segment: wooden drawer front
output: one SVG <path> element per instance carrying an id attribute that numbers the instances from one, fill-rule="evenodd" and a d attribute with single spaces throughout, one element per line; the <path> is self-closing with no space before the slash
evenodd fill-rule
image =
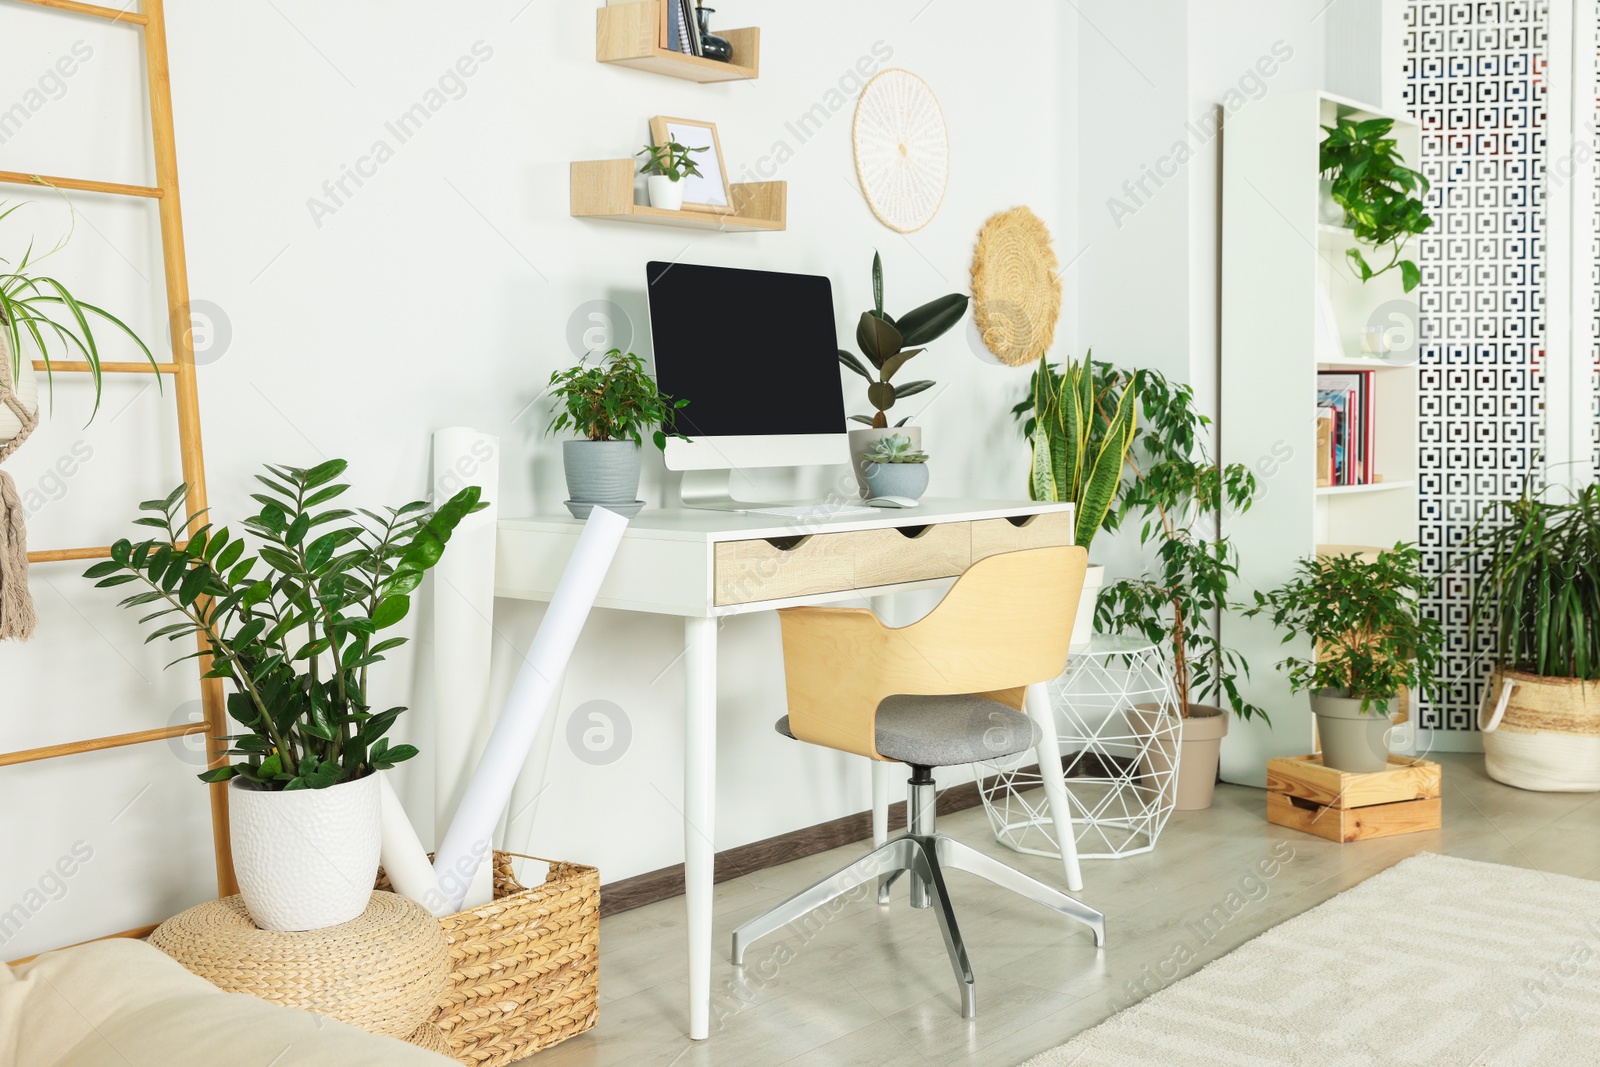
<path id="1" fill-rule="evenodd" d="M 717 543 L 714 547 L 714 603 L 718 605 L 740 604 L 854 589 L 854 562 L 860 539 L 876 530 L 806 536 L 790 547 L 763 539 Z"/>
<path id="2" fill-rule="evenodd" d="M 971 554 L 972 562 L 1001 553 L 1033 548 L 1069 545 L 1073 544 L 1074 528 L 1072 513 L 1063 511 L 1033 516 L 1021 526 L 1014 525 L 1009 519 L 982 520 L 971 524 Z"/>
<path id="3" fill-rule="evenodd" d="M 868 588 L 890 584 L 958 576 L 971 565 L 971 523 L 954 522 L 918 527 L 864 531 L 855 558 L 854 583 L 855 588 Z"/>

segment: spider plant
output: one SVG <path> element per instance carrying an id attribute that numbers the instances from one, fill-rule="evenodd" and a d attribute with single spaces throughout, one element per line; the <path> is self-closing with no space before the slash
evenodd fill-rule
<path id="1" fill-rule="evenodd" d="M 0 324 L 10 344 L 12 381 L 19 379 L 29 343 L 45 366 L 48 383 L 53 392 L 52 345 L 59 346 L 57 358 L 71 357 L 75 351 L 88 365 L 96 394 L 91 419 L 98 410 L 102 389 L 101 352 L 95 329 L 95 320 L 111 324 L 131 339 L 156 371 L 157 365 L 152 352 L 131 328 L 113 313 L 79 298 L 59 279 L 38 273 L 38 265 L 67 246 L 75 227 L 71 227 L 49 251 L 36 255 L 32 239 L 15 264 L 0 256 Z M 0 223 L 30 202 L 8 204 L 0 200 Z"/>
<path id="2" fill-rule="evenodd" d="M 1494 661 L 1497 666 L 1543 676 L 1600 680 L 1600 487 L 1590 484 L 1564 503 L 1541 500 L 1526 487 L 1520 499 L 1496 502 L 1478 521 L 1466 546 L 1468 553 L 1458 566 L 1477 565 L 1480 574 L 1472 600 L 1472 647 L 1477 647 L 1477 626 L 1490 625 L 1495 631 Z"/>

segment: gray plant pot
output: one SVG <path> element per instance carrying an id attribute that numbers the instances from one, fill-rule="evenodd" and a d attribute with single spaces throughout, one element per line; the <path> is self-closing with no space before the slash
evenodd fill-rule
<path id="1" fill-rule="evenodd" d="M 1389 744 L 1394 725 L 1390 718 L 1374 709 L 1366 713 L 1362 713 L 1362 700 L 1342 690 L 1324 689 L 1310 695 L 1312 709 L 1316 716 L 1324 766 L 1341 771 L 1360 773 L 1383 771 L 1388 767 Z"/>
<path id="2" fill-rule="evenodd" d="M 570 501 L 583 504 L 621 505 L 634 503 L 637 499 L 641 465 L 640 446 L 630 441 L 604 441 L 572 440 L 563 443 L 563 464 Z"/>
<path id="3" fill-rule="evenodd" d="M 880 463 L 872 462 L 865 465 L 865 475 L 870 497 L 880 497 L 893 496 L 919 499 L 926 490 L 929 482 L 929 472 L 927 463 Z"/>
<path id="4" fill-rule="evenodd" d="M 922 440 L 920 426 L 878 428 L 865 427 L 848 430 L 848 437 L 851 467 L 862 499 L 871 496 L 865 477 L 865 469 L 869 464 L 864 458 L 864 453 L 876 440 L 896 434 L 908 437 L 912 450 L 921 450 Z"/>

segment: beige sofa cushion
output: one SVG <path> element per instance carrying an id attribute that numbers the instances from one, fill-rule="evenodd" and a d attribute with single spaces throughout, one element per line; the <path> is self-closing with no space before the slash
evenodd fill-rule
<path id="1" fill-rule="evenodd" d="M 223 1061 L 234 1067 L 290 1067 L 335 1064 L 345 1067 L 440 1067 L 455 1061 L 393 1039 L 372 1035 L 314 1014 L 281 1007 L 248 995 L 224 993 L 142 941 L 112 939 L 47 954 L 0 979 L 0 1064 L 21 1067 L 213 1067 Z"/>

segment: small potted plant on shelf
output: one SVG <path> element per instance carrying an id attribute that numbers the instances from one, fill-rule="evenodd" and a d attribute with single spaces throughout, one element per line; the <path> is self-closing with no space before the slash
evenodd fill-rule
<path id="1" fill-rule="evenodd" d="M 1115 529 L 1117 514 L 1114 509 L 1137 428 L 1138 391 L 1130 379 L 1107 364 L 1092 362 L 1092 353 L 1081 363 L 1067 361 L 1058 372 L 1042 356 L 1027 397 L 1013 409 L 1014 416 L 1025 418 L 1023 430 L 1033 448 L 1028 491 L 1033 500 L 1072 502 L 1075 506 L 1075 543 L 1088 549 L 1101 528 Z M 1073 646 L 1084 646 L 1092 636 L 1097 595 L 1104 581 L 1104 565 L 1089 564 L 1073 632 Z"/>
<path id="2" fill-rule="evenodd" d="M 862 496 L 869 492 L 865 479 L 864 452 L 876 440 L 903 429 L 913 449 L 921 447 L 920 429 L 906 426 L 909 416 L 890 428 L 887 413 L 897 401 L 930 389 L 935 383 L 929 379 L 893 384 L 892 379 L 912 358 L 926 350 L 925 346 L 952 329 L 966 313 L 970 297 L 963 294 L 949 294 L 917 307 L 897 318 L 885 313 L 881 257 L 875 251 L 872 270 L 874 307 L 860 315 L 855 341 L 872 370 L 854 354 L 841 348 L 838 353 L 841 364 L 868 381 L 867 397 L 875 410 L 873 415 L 853 415 L 849 418 L 867 428 L 849 431 L 851 462 Z"/>
<path id="3" fill-rule="evenodd" d="M 201 773 L 203 782 L 228 782 L 235 871 L 246 906 L 258 926 L 271 930 L 315 929 L 352 920 L 367 907 L 378 867 L 380 790 L 375 773 L 417 755 L 414 746 L 390 744 L 387 735 L 404 707 L 377 710 L 368 670 L 407 639 L 380 635 L 405 617 L 424 573 L 438 562 L 458 522 L 480 506 L 478 487 L 468 487 L 435 510 L 422 500 L 378 513 L 339 507 L 346 461 L 334 459 L 309 469 L 270 465 L 257 478 L 266 491 L 253 495 L 261 509 L 242 524 L 258 545 L 210 523 L 186 530 L 183 485 L 162 500 L 145 501 L 136 524 L 159 532 L 137 543 L 119 539 L 109 558 L 84 572 L 101 588 L 136 583 L 143 587 L 120 604 L 149 611 L 141 621 L 154 627 L 147 640 L 198 637 L 202 649 L 173 662 L 209 656 L 208 676 L 228 683 L 227 712 L 245 731 L 217 739 L 240 761 Z"/>
<path id="4" fill-rule="evenodd" d="M 1404 292 L 1410 293 L 1420 282 L 1420 270 L 1413 261 L 1401 258 L 1409 238 L 1426 232 L 1433 224 L 1420 197 L 1426 196 L 1430 184 L 1422 174 L 1405 166 L 1392 133 L 1393 119 L 1379 118 L 1360 121 L 1342 118 L 1336 125 L 1322 127 L 1326 135 L 1320 146 L 1319 171 L 1330 179 L 1328 189 L 1333 205 L 1341 211 L 1355 241 L 1386 252 L 1390 261 L 1374 270 L 1359 248 L 1349 248 L 1345 254 L 1363 282 L 1396 268 L 1400 271 Z"/>
<path id="5" fill-rule="evenodd" d="M 1285 641 L 1309 637 L 1313 648 L 1310 658 L 1288 657 L 1277 665 L 1287 673 L 1291 692 L 1309 691 L 1325 767 L 1357 773 L 1386 770 L 1392 733 L 1391 705 L 1397 705 L 1404 690 L 1420 693 L 1439 688 L 1444 636 L 1437 620 L 1421 617 L 1416 600 L 1433 585 L 1420 571 L 1421 551 L 1414 545 L 1400 544 L 1367 560 L 1360 553 L 1323 555 L 1298 562 L 1296 577 L 1271 592 L 1255 592 L 1256 605 L 1244 613 L 1249 616 L 1267 613 Z"/>
<path id="6" fill-rule="evenodd" d="M 1215 533 L 1224 506 L 1241 512 L 1251 506 L 1256 480 L 1241 463 L 1224 466 L 1211 462 L 1201 435 L 1210 420 L 1196 410 L 1191 387 L 1171 384 L 1157 371 L 1141 370 L 1124 374 L 1139 399 L 1145 423 L 1135 437 L 1118 508 L 1119 522 L 1132 512 L 1141 516 L 1140 544 L 1156 546 L 1156 565 L 1141 577 L 1121 579 L 1100 591 L 1096 619 L 1103 630 L 1136 632 L 1166 646 L 1173 675 L 1177 714 L 1181 716 L 1181 745 L 1174 801 L 1180 811 L 1209 808 L 1217 773 L 1221 740 L 1227 732 L 1227 711 L 1205 700 L 1222 701 L 1242 719 L 1267 713 L 1243 699 L 1235 677 L 1248 674 L 1248 666 L 1237 652 L 1224 646 L 1214 630 L 1216 612 L 1229 606 L 1229 584 L 1238 574 L 1237 553 L 1227 538 Z M 1157 735 L 1155 716 L 1171 713 L 1154 705 L 1129 710 L 1130 726 Z"/>
<path id="7" fill-rule="evenodd" d="M 586 518 L 596 504 L 631 517 L 644 506 L 637 498 L 643 433 L 652 429 L 655 446 L 663 449 L 668 435 L 663 428 L 673 412 L 687 406 L 688 399 L 674 400 L 660 392 L 639 356 L 612 348 L 594 365 L 587 358 L 570 368 L 552 373 L 547 388 L 559 404 L 545 432 L 576 431 L 582 438 L 563 442 L 563 463 L 569 498 L 566 505 L 575 517 Z"/>
<path id="8" fill-rule="evenodd" d="M 648 145 L 635 155 L 648 157 L 640 168 L 641 175 L 645 173 L 650 206 L 666 210 L 682 210 L 684 195 L 683 178 L 690 176 L 700 177 L 701 172 L 690 154 L 709 150 L 709 146 L 691 148 L 669 139 L 664 145 Z"/>
<path id="9" fill-rule="evenodd" d="M 864 454 L 866 479 L 871 498 L 899 498 L 915 501 L 926 491 L 929 480 L 926 453 L 915 449 L 907 436 L 898 433 L 874 441 Z"/>
<path id="10" fill-rule="evenodd" d="M 1467 544 L 1467 555 L 1455 566 L 1478 571 L 1472 602 L 1472 648 L 1478 648 L 1480 627 L 1493 634 L 1492 673 L 1485 686 L 1479 717 L 1488 774 L 1495 780 L 1524 789 L 1547 791 L 1600 791 L 1600 488 L 1590 484 L 1564 502 L 1545 501 L 1527 489 L 1518 500 L 1497 502 L 1484 512 Z"/>

